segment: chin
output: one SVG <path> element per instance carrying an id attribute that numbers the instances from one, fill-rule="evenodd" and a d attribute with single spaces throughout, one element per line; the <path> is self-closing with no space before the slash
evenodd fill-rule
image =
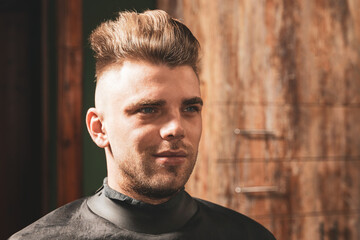
<path id="1" fill-rule="evenodd" d="M 168 198 L 172 196 L 178 192 L 179 190 L 183 189 L 185 184 L 188 181 L 186 181 L 179 176 L 166 176 L 162 175 L 152 181 L 145 183 L 141 186 L 139 185 L 136 190 L 140 195 L 146 196 L 152 199 L 161 199 Z"/>
<path id="2" fill-rule="evenodd" d="M 149 198 L 154 199 L 161 199 L 168 198 L 172 196 L 177 193 L 177 192 L 183 188 L 183 186 L 177 187 L 172 186 L 170 187 L 155 187 L 145 186 L 147 187 L 137 188 L 136 190 L 138 193 Z"/>

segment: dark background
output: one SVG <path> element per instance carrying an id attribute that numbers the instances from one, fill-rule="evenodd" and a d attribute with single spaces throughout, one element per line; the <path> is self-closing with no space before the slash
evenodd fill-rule
<path id="1" fill-rule="evenodd" d="M 2 135 L 0 145 L 0 188 L 2 192 L 0 199 L 0 222 L 1 226 L 0 239 L 5 239 L 11 235 L 57 207 L 56 158 L 56 146 L 57 66 L 57 18 L 56 0 L 5 0 L 0 0 L 0 7 L 0 77 L 0 104 L 1 114 L 0 123 Z M 139 11 L 155 8 L 155 1 L 85 0 L 83 4 L 83 43 L 84 47 L 83 56 L 83 117 L 88 107 L 93 106 L 94 82 L 94 60 L 87 40 L 91 31 L 105 19 L 114 18 L 119 10 L 135 10 Z M 90 140 L 83 120 L 83 174 L 82 178 L 83 196 L 90 195 L 102 184 L 102 180 L 106 175 L 106 170 L 104 153 Z"/>

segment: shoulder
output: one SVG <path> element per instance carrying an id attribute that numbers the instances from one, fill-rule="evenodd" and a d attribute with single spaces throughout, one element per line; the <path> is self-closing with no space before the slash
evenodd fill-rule
<path id="1" fill-rule="evenodd" d="M 86 197 L 67 204 L 49 213 L 33 223 L 11 236 L 8 240 L 27 239 L 55 239 L 59 237 L 66 227 L 70 225 L 83 212 L 84 204 Z"/>
<path id="2" fill-rule="evenodd" d="M 252 219 L 240 213 L 230 209 L 211 202 L 200 199 L 194 199 L 198 203 L 199 209 L 199 214 L 203 216 L 205 222 L 208 222 L 208 224 L 213 225 L 217 227 L 217 229 L 222 229 L 223 232 L 230 232 L 232 237 L 241 235 L 242 238 L 247 239 L 275 240 L 274 236 L 263 226 L 259 223 Z"/>

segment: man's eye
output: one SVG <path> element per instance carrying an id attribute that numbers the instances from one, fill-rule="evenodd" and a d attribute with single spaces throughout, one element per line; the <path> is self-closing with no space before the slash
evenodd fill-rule
<path id="1" fill-rule="evenodd" d="M 184 111 L 187 112 L 199 112 L 200 110 L 201 109 L 197 106 L 189 106 L 185 108 Z"/>
<path id="2" fill-rule="evenodd" d="M 145 107 L 138 110 L 139 113 L 148 114 L 155 113 L 156 111 L 156 109 L 152 107 Z"/>

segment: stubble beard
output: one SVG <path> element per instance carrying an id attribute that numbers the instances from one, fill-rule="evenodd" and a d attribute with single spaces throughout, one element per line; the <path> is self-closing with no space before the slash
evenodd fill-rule
<path id="1" fill-rule="evenodd" d="M 184 145 L 181 141 L 181 143 L 172 144 L 168 149 L 175 150 L 181 148 L 185 150 L 188 154 L 188 155 L 185 165 L 175 166 L 164 166 L 156 165 L 153 155 L 158 151 L 158 146 L 147 147 L 141 156 L 132 156 L 131 161 L 137 158 L 139 160 L 138 165 L 134 166 L 130 164 L 121 168 L 122 172 L 128 183 L 126 187 L 128 191 L 133 192 L 141 196 L 156 200 L 170 197 L 177 193 L 179 190 L 183 189 L 193 170 L 196 162 L 197 155 L 197 151 L 194 151 L 191 147 Z M 166 176 L 160 176 L 159 170 L 163 173 L 166 172 Z M 167 179 L 171 177 L 171 180 Z"/>

